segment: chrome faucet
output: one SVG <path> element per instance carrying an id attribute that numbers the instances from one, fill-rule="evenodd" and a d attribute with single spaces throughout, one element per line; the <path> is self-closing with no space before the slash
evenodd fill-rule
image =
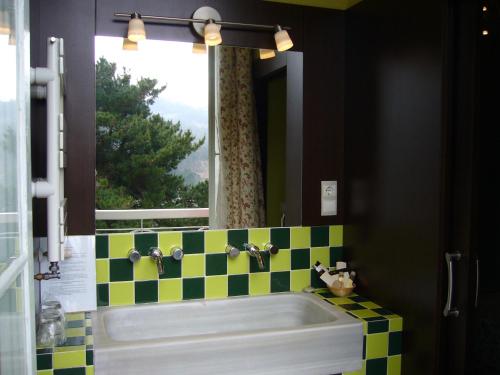
<path id="1" fill-rule="evenodd" d="M 243 246 L 246 251 L 248 251 L 249 255 L 256 258 L 258 265 L 260 271 L 264 270 L 264 261 L 261 253 L 259 248 L 256 246 L 257 245 L 244 243 Z"/>
<path id="2" fill-rule="evenodd" d="M 156 247 L 151 247 L 150 250 L 149 255 L 152 260 L 156 263 L 158 271 L 158 274 L 161 275 L 164 273 L 163 259 L 163 255 L 160 249 Z"/>

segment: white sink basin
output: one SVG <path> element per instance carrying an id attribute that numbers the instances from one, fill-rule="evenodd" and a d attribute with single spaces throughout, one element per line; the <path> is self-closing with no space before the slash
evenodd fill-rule
<path id="1" fill-rule="evenodd" d="M 92 314 L 94 342 L 95 375 L 116 374 L 179 375 L 198 374 L 274 374 L 327 375 L 360 369 L 362 365 L 362 350 L 363 340 L 362 323 L 313 295 L 302 293 L 284 293 L 255 297 L 241 297 L 218 300 L 204 300 L 165 304 L 153 304 L 122 307 L 102 308 Z"/>

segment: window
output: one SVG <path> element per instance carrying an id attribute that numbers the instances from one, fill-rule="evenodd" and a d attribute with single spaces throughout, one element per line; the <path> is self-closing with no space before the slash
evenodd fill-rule
<path id="1" fill-rule="evenodd" d="M 112 37 L 96 37 L 95 44 L 96 68 L 96 139 L 97 143 L 96 188 L 97 229 L 119 229 L 175 227 L 196 227 L 208 225 L 209 175 L 208 136 L 209 124 L 208 117 L 209 71 L 208 54 L 195 54 L 192 50 L 192 44 L 186 43 L 147 40 L 140 43 L 137 50 L 127 50 L 123 48 L 123 39 Z"/>

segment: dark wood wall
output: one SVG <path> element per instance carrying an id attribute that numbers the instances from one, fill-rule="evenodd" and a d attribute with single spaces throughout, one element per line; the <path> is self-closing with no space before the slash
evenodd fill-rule
<path id="1" fill-rule="evenodd" d="M 396 0 L 365 0 L 347 12 L 346 43 L 346 114 L 345 129 L 346 213 L 344 223 L 344 243 L 355 267 L 358 271 L 360 292 L 404 317 L 403 374 L 438 374 L 440 335 L 442 263 L 446 144 L 444 89 L 446 44 L 446 14 L 443 3 L 430 0 L 405 2 L 404 6 Z"/>
<path id="2" fill-rule="evenodd" d="M 303 225 L 340 224 L 343 220 L 343 130 L 344 12 L 309 8 L 252 0 L 179 0 L 169 1 L 147 0 L 71 0 L 63 1 L 33 0 L 31 14 L 32 48 L 32 66 L 45 64 L 44 40 L 48 35 L 65 37 L 67 62 L 66 67 L 67 72 L 66 83 L 67 91 L 65 112 L 68 132 L 67 144 L 68 166 L 66 174 L 65 187 L 68 200 L 69 234 L 90 234 L 95 232 L 94 214 L 95 186 L 95 142 L 94 35 L 126 36 L 127 23 L 113 21 L 113 13 L 137 11 L 141 13 L 185 17 L 191 17 L 194 10 L 201 6 L 208 5 L 217 8 L 225 20 L 271 24 L 278 23 L 292 27 L 291 35 L 295 44 L 294 50 L 304 51 L 304 77 L 303 140 L 297 142 L 296 148 L 303 148 L 302 207 L 302 221 Z M 43 106 L 39 103 L 33 103 L 33 130 L 32 143 L 33 175 L 44 178 L 45 168 L 43 125 L 44 121 Z M 223 30 L 224 44 L 241 46 L 272 48 L 274 41 L 271 33 L 245 31 Z M 320 217 L 320 180 L 339 180 L 339 216 L 324 218 Z M 148 25 L 147 30 L 149 38 L 192 42 L 200 39 L 186 26 Z M 44 232 L 44 222 L 43 201 L 34 203 L 35 231 L 38 236 Z"/>

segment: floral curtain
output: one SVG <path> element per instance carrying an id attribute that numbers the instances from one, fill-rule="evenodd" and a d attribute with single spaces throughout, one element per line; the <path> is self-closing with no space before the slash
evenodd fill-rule
<path id="1" fill-rule="evenodd" d="M 252 78 L 252 50 L 248 49 L 231 47 L 218 47 L 217 52 L 216 86 L 217 94 L 216 104 L 217 108 L 216 122 L 219 144 L 219 178 L 217 190 L 216 218 L 217 226 L 221 228 L 256 227 L 261 227 L 265 225 L 264 203 L 261 166 L 255 103 Z"/>

